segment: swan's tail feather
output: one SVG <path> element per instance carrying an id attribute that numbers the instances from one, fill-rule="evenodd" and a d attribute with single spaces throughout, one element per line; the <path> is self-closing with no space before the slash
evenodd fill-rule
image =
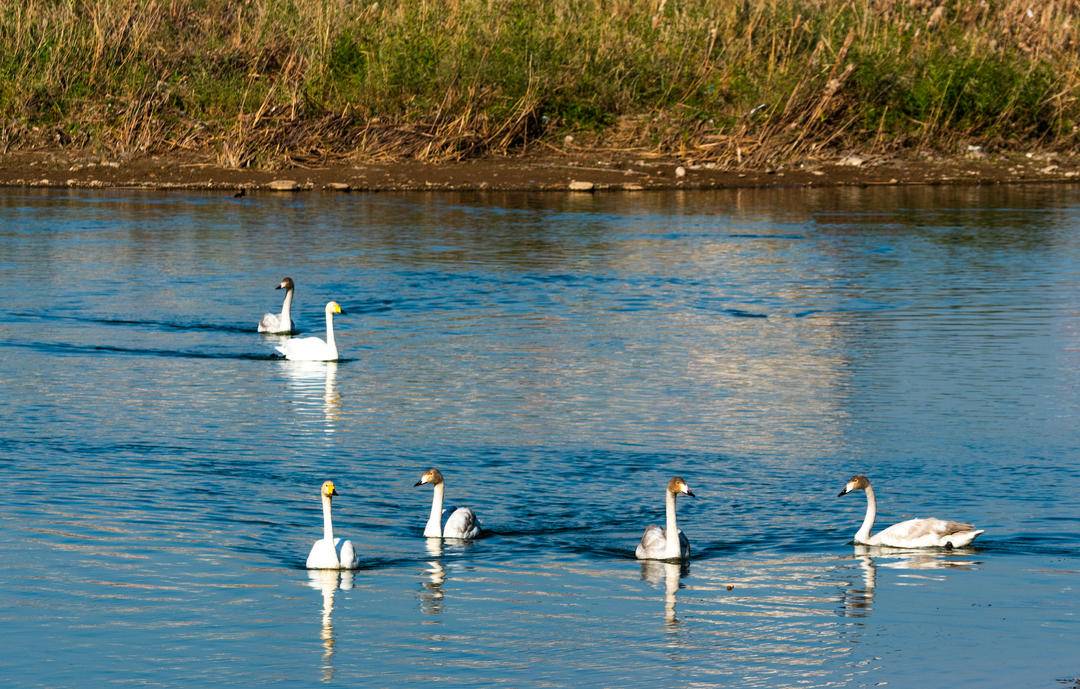
<path id="1" fill-rule="evenodd" d="M 974 530 L 974 526 L 972 524 L 953 521 L 948 521 L 945 525 L 945 531 L 947 534 L 967 532 Z"/>

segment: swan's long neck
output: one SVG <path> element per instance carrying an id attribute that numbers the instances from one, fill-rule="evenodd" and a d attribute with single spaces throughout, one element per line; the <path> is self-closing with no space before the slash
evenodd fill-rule
<path id="1" fill-rule="evenodd" d="M 336 346 L 333 328 L 333 314 L 330 310 L 326 310 L 326 342 L 329 347 L 333 349 L 336 354 Z"/>
<path id="2" fill-rule="evenodd" d="M 865 490 L 867 501 L 867 511 L 863 522 L 856 534 L 854 538 L 856 543 L 862 543 L 868 541 L 873 526 L 876 518 L 876 501 L 874 492 L 872 486 L 868 485 Z"/>
<path id="3" fill-rule="evenodd" d="M 680 547 L 676 514 L 676 497 L 674 493 L 669 490 L 665 490 L 666 510 L 666 527 L 665 540 L 666 556 L 678 558 L 680 555 Z"/>
<path id="4" fill-rule="evenodd" d="M 442 538 L 442 517 L 444 494 L 444 483 L 441 482 L 434 485 L 432 505 L 430 515 L 424 533 L 424 537 L 435 538 Z"/>
<path id="5" fill-rule="evenodd" d="M 279 320 L 283 322 L 291 322 L 291 306 L 293 301 L 294 293 L 293 288 L 288 288 L 285 295 Z"/>
<path id="6" fill-rule="evenodd" d="M 333 544 L 333 530 L 331 514 L 331 498 L 326 495 L 322 495 L 322 501 L 324 524 L 324 539 Z"/>

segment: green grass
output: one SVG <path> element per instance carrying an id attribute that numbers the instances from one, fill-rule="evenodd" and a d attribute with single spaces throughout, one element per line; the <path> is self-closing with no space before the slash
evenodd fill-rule
<path id="1" fill-rule="evenodd" d="M 749 0 L 739 3 L 697 0 L 489 0 L 356 2 L 345 0 L 33 0 L 0 6 L 0 140 L 14 147 L 51 143 L 55 131 L 65 132 L 68 143 L 120 156 L 182 148 L 206 152 L 225 164 L 271 166 L 320 157 L 447 159 L 522 151 L 540 137 L 558 145 L 567 132 L 588 145 L 675 153 L 723 163 L 758 163 L 816 155 L 845 148 L 958 150 L 960 145 L 1074 147 L 1080 137 L 1080 7 L 1064 1 L 1032 5 L 1014 0 L 936 5 L 897 0 Z"/>

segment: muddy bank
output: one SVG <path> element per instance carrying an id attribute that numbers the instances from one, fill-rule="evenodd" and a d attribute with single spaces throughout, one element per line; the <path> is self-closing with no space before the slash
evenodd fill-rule
<path id="1" fill-rule="evenodd" d="M 0 155 L 0 186 L 84 188 L 209 189 L 253 192 L 322 190 L 387 191 L 412 190 L 539 190 L 620 191 L 808 186 L 1041 183 L 1080 182 L 1080 156 L 1051 153 L 1026 153 L 984 154 L 978 150 L 955 158 L 919 156 L 910 159 L 854 155 L 826 160 L 815 160 L 773 169 L 725 169 L 687 159 L 647 157 L 596 152 L 500 157 L 430 165 L 411 161 L 378 163 L 337 162 L 321 167 L 297 167 L 274 171 L 223 168 L 192 155 L 148 156 L 119 161 L 64 151 L 31 151 Z"/>

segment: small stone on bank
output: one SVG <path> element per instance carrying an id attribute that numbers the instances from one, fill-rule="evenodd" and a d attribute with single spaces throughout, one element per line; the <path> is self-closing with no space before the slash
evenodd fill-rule
<path id="1" fill-rule="evenodd" d="M 568 188 L 572 191 L 594 191 L 595 185 L 593 182 L 572 180 L 569 184 Z"/>
<path id="2" fill-rule="evenodd" d="M 268 189 L 276 191 L 296 191 L 300 189 L 300 185 L 294 180 L 273 180 L 266 185 Z"/>
<path id="3" fill-rule="evenodd" d="M 675 168 L 675 175 L 678 179 L 686 176 L 686 170 L 683 166 L 679 166 Z"/>
<path id="4" fill-rule="evenodd" d="M 330 182 L 325 185 L 325 189 L 342 192 L 347 192 L 351 191 L 351 187 L 348 183 L 336 182 Z"/>

